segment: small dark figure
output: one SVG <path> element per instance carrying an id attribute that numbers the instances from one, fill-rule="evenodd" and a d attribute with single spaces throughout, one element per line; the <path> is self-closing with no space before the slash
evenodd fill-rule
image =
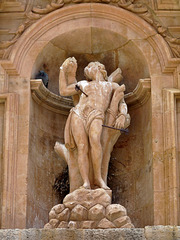
<path id="1" fill-rule="evenodd" d="M 42 79 L 43 83 L 47 89 L 48 87 L 48 80 L 49 82 L 48 74 L 41 70 L 42 71 L 39 71 L 35 78 L 36 79 Z"/>

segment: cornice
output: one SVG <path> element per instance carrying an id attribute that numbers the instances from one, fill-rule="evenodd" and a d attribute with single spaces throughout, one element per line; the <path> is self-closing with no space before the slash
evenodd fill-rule
<path id="1" fill-rule="evenodd" d="M 70 110 L 73 106 L 73 102 L 72 99 L 60 96 L 53 93 L 48 90 L 43 84 L 41 79 L 32 79 L 30 83 L 31 83 L 32 98 L 33 98 L 36 103 L 51 111 L 56 113 L 60 113 L 64 115 L 68 115 Z M 125 95 L 125 100 L 129 108 L 133 109 L 141 106 L 146 103 L 150 96 L 151 86 L 150 79 L 140 79 L 136 87 L 133 92 L 131 92 Z"/>
<path id="2" fill-rule="evenodd" d="M 135 89 L 131 92 L 125 95 L 125 100 L 129 108 L 137 108 L 145 104 L 148 100 L 150 96 L 151 92 L 151 82 L 150 78 L 146 78 L 148 79 L 140 79 Z"/>
<path id="3" fill-rule="evenodd" d="M 172 36 L 168 29 L 161 24 L 160 21 L 153 10 L 146 4 L 144 3 L 137 3 L 133 0 L 51 0 L 51 3 L 49 4 L 44 8 L 32 7 L 34 8 L 25 15 L 27 15 L 27 19 L 24 23 L 19 26 L 12 40 L 0 42 L 0 49 L 6 49 L 13 45 L 28 27 L 44 16 L 56 10 L 68 5 L 88 3 L 98 3 L 107 4 L 122 8 L 133 13 L 137 15 L 143 19 L 151 25 L 157 32 L 159 34 L 163 37 L 168 44 L 172 52 L 173 57 L 178 58 L 180 57 L 180 39 Z"/>
<path id="4" fill-rule="evenodd" d="M 73 103 L 71 99 L 60 96 L 57 95 L 49 91 L 43 84 L 41 79 L 32 79 L 30 82 L 32 94 L 32 98 L 36 101 L 35 102 L 47 109 L 56 113 L 60 113 L 64 115 L 68 115 L 69 111 L 73 106 Z"/>

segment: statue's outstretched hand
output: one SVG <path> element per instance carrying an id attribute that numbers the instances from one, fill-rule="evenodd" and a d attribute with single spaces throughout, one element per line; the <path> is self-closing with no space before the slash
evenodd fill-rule
<path id="1" fill-rule="evenodd" d="M 75 75 L 76 74 L 77 66 L 77 62 L 75 58 L 74 57 L 70 57 L 66 59 L 60 68 L 62 70 L 66 73 L 71 75 Z"/>

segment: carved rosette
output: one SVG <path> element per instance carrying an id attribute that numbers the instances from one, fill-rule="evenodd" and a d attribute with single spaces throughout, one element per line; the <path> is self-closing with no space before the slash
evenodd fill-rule
<path id="1" fill-rule="evenodd" d="M 49 4 L 44 8 L 33 7 L 31 11 L 26 14 L 27 15 L 27 19 L 24 24 L 21 24 L 15 34 L 15 35 L 11 41 L 6 41 L 0 42 L 0 49 L 6 49 L 14 44 L 27 28 L 39 19 L 48 14 L 56 10 L 61 8 L 66 5 L 71 4 L 95 3 L 109 4 L 118 7 L 122 8 L 135 14 L 142 18 L 152 26 L 154 27 L 158 34 L 160 34 L 165 40 L 168 44 L 171 50 L 174 57 L 179 58 L 180 56 L 180 39 L 176 38 L 173 37 L 167 28 L 162 25 L 159 20 L 155 15 L 153 11 L 149 6 L 144 3 L 138 2 L 138 3 L 133 0 L 51 0 L 51 3 Z"/>

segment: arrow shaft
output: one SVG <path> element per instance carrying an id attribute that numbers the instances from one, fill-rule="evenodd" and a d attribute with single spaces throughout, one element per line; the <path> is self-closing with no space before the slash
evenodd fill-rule
<path id="1" fill-rule="evenodd" d="M 81 89 L 76 83 L 75 88 L 76 91 L 80 91 L 87 97 L 89 96 L 82 90 Z"/>
<path id="2" fill-rule="evenodd" d="M 128 128 L 127 130 L 125 129 L 121 129 L 109 126 L 105 125 L 101 125 L 104 127 L 109 128 L 114 130 L 118 130 L 122 132 L 129 133 Z"/>

